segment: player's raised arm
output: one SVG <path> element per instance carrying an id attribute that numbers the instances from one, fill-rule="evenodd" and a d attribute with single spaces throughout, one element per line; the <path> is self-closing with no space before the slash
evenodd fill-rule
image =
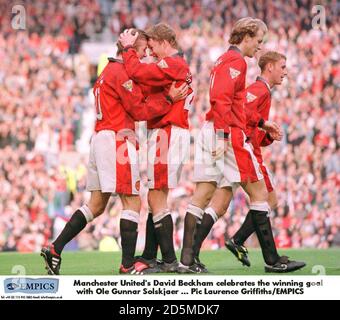
<path id="1" fill-rule="evenodd" d="M 145 64 L 147 63 L 141 63 L 137 56 L 136 52 L 133 48 L 129 47 L 122 53 L 123 60 L 126 70 L 129 76 L 136 81 L 150 86 L 162 86 L 170 84 L 174 80 L 169 75 L 165 73 L 159 65 L 155 63 Z"/>
<path id="2" fill-rule="evenodd" d="M 147 35 L 153 37 L 148 40 L 148 44 L 153 56 L 157 58 L 158 62 L 149 64 L 140 62 L 137 52 L 133 47 L 136 35 L 131 35 L 133 31 L 127 30 L 122 33 L 119 38 L 119 42 L 123 45 L 124 49 L 122 55 L 127 73 L 134 81 L 151 86 L 165 86 L 171 84 L 173 80 L 179 80 L 186 81 L 189 71 L 187 68 L 181 61 L 174 58 L 178 53 L 178 46 L 176 40 L 172 40 L 171 34 L 167 34 L 173 32 L 169 29 L 163 30 L 157 30 L 153 32 L 151 29 Z M 159 40 L 157 36 L 162 37 L 163 40 Z"/>

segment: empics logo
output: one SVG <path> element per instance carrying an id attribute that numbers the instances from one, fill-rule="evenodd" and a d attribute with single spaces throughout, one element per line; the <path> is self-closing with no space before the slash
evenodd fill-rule
<path id="1" fill-rule="evenodd" d="M 57 293 L 59 285 L 59 279 L 40 278 L 36 279 L 28 278 L 9 278 L 4 280 L 4 289 L 5 293 L 15 293 L 19 292 L 26 293 Z"/>

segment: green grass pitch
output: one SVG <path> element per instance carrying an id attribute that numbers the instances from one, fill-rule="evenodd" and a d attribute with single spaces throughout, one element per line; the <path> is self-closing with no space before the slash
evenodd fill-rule
<path id="1" fill-rule="evenodd" d="M 121 252 L 110 253 L 93 251 L 95 252 L 63 252 L 62 259 L 61 274 L 66 275 L 118 275 L 118 271 L 120 263 Z M 264 275 L 263 259 L 261 253 L 258 249 L 251 249 L 249 256 L 252 265 L 250 268 L 242 266 L 231 253 L 224 249 L 213 251 L 203 251 L 201 254 L 201 259 L 207 266 L 211 275 Z M 280 250 L 280 254 L 289 256 L 292 259 L 301 260 L 307 262 L 307 267 L 292 274 L 297 275 L 313 275 L 318 274 L 321 270 L 325 270 L 325 275 L 340 275 L 340 248 L 334 248 L 325 250 L 308 249 L 288 250 Z M 0 253 L 0 275 L 13 275 L 12 270 L 13 266 L 24 266 L 27 275 L 45 275 L 46 273 L 43 260 L 38 253 L 31 254 L 13 253 Z"/>

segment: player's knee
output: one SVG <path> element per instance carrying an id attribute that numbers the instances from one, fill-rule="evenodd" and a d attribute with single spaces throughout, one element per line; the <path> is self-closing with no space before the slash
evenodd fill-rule
<path id="1" fill-rule="evenodd" d="M 152 193 L 150 191 L 147 196 L 149 206 L 150 204 L 150 207 L 153 202 L 154 197 Z"/>
<path id="2" fill-rule="evenodd" d="M 97 217 L 100 215 L 105 211 L 106 205 L 105 205 L 101 203 L 99 203 L 95 204 L 95 205 L 91 207 L 91 210 L 95 219 Z"/>
<path id="3" fill-rule="evenodd" d="M 249 194 L 250 202 L 268 202 L 269 198 L 269 195 L 265 184 L 263 180 L 260 181 L 262 182 L 257 183 L 255 188 L 252 188 L 250 193 Z"/>
<path id="4" fill-rule="evenodd" d="M 102 194 L 99 192 L 96 191 L 92 193 L 91 196 L 89 203 L 87 205 L 90 210 L 92 213 L 94 218 L 98 217 L 100 215 L 104 212 L 108 201 L 110 196 L 109 194 Z"/>
<path id="5" fill-rule="evenodd" d="M 214 193 L 209 191 L 205 192 L 201 192 L 202 190 L 199 191 L 194 193 L 192 200 L 192 204 L 202 209 L 206 208 L 209 204 L 212 198 L 213 194 Z"/>
<path id="6" fill-rule="evenodd" d="M 215 211 L 218 216 L 218 217 L 222 217 L 226 212 L 228 208 L 229 207 L 221 203 L 219 206 L 215 207 L 212 204 L 212 208 L 213 207 Z"/>
<path id="7" fill-rule="evenodd" d="M 136 212 L 140 212 L 141 208 L 141 201 L 139 196 L 126 196 L 121 198 L 122 203 L 123 207 L 123 210 L 131 210 Z"/>
<path id="8" fill-rule="evenodd" d="M 200 197 L 194 196 L 192 199 L 192 203 L 193 205 L 202 209 L 206 208 L 209 204 L 211 199 L 211 196 L 207 195 L 209 196 Z"/>
<path id="9" fill-rule="evenodd" d="M 226 212 L 228 208 L 233 195 L 232 189 L 230 188 L 221 188 L 223 189 L 218 189 L 215 193 L 213 198 L 211 202 L 211 208 L 212 206 L 219 217 L 223 216 Z"/>
<path id="10" fill-rule="evenodd" d="M 278 203 L 277 199 L 270 199 L 268 202 L 269 205 L 271 210 L 276 210 L 278 207 Z"/>
<path id="11" fill-rule="evenodd" d="M 138 200 L 134 202 L 129 202 L 129 204 L 123 209 L 130 210 L 137 212 L 140 212 L 141 208 L 141 204 L 139 200 Z"/>
<path id="12" fill-rule="evenodd" d="M 278 205 L 278 201 L 276 193 L 274 190 L 271 190 L 269 193 L 268 199 L 268 203 L 271 210 L 273 210 L 277 209 Z"/>
<path id="13" fill-rule="evenodd" d="M 157 191 L 152 191 L 148 193 L 148 203 L 153 213 L 154 212 L 158 212 L 167 207 L 167 194 L 164 190 L 164 192 L 161 190 L 155 190 Z"/>
<path id="14" fill-rule="evenodd" d="M 220 217 L 224 215 L 228 207 L 226 204 L 226 203 L 223 198 L 218 197 L 214 196 L 211 202 L 211 203 L 210 207 L 213 208 L 216 213 L 218 217 Z"/>

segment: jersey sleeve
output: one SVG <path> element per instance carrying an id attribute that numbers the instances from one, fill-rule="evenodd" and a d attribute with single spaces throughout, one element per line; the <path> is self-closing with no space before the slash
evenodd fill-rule
<path id="1" fill-rule="evenodd" d="M 211 77 L 210 90 L 210 101 L 212 106 L 213 106 L 212 110 L 214 119 L 214 124 L 215 130 L 222 130 L 229 135 L 230 130 L 230 126 L 232 114 L 232 106 L 234 99 L 235 91 L 240 85 L 242 80 L 245 76 L 244 71 L 245 73 L 244 67 L 241 63 L 236 61 L 233 65 L 229 64 L 222 65 L 217 67 L 212 73 Z"/>
<path id="2" fill-rule="evenodd" d="M 268 133 L 264 132 L 262 132 L 258 137 L 258 141 L 259 145 L 263 147 L 271 145 L 273 142 L 274 141 Z"/>
<path id="3" fill-rule="evenodd" d="M 256 97 L 253 101 L 247 100 L 249 99 L 253 99 L 251 98 L 256 96 L 251 93 L 252 92 L 247 91 L 246 98 L 247 102 L 245 104 L 245 110 L 246 116 L 247 126 L 253 127 L 257 127 L 259 122 L 260 121 L 262 117 L 260 113 L 258 111 L 258 107 L 260 99 Z"/>
<path id="4" fill-rule="evenodd" d="M 247 126 L 254 127 L 258 127 L 261 120 L 266 122 L 267 118 L 263 115 L 263 111 L 269 103 L 270 106 L 270 93 L 266 92 L 258 92 L 251 90 L 247 90 L 246 97 L 245 110 L 246 114 Z"/>
<path id="5" fill-rule="evenodd" d="M 152 94 L 146 98 L 145 98 L 141 89 L 137 84 L 130 79 L 124 82 L 119 80 L 115 89 L 121 100 L 121 102 L 124 108 L 131 116 L 134 120 L 139 121 L 146 121 L 163 115 L 169 112 L 172 106 L 171 101 L 162 93 L 158 93 Z"/>
<path id="6" fill-rule="evenodd" d="M 185 80 L 187 75 L 189 72 L 184 66 L 179 63 L 176 63 L 175 59 L 169 57 L 161 60 L 157 63 L 151 63 L 149 64 L 140 62 L 136 52 L 133 48 L 128 48 L 130 49 L 124 51 L 122 55 L 124 62 L 125 68 L 130 78 L 139 83 L 150 86 L 165 86 L 171 84 L 175 80 Z"/>

